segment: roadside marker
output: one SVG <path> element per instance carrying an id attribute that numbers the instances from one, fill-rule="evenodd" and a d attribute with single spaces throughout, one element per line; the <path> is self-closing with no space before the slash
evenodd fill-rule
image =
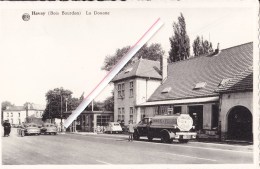
<path id="1" fill-rule="evenodd" d="M 145 33 L 130 49 L 127 53 L 127 54 L 122 57 L 119 61 L 112 69 L 90 93 L 80 104 L 72 113 L 64 123 L 64 127 L 67 128 L 82 112 L 89 104 L 92 100 L 96 98 L 98 95 L 108 84 L 116 75 L 126 64 L 139 50 L 161 27 L 163 24 L 159 17 L 154 23 Z"/>

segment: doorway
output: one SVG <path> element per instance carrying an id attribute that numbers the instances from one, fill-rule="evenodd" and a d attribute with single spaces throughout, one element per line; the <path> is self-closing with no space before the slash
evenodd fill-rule
<path id="1" fill-rule="evenodd" d="M 251 113 L 246 107 L 242 106 L 234 106 L 230 111 L 228 115 L 228 127 L 227 138 L 230 139 L 235 140 L 239 140 L 252 141 L 253 137 L 252 128 L 252 115 Z"/>

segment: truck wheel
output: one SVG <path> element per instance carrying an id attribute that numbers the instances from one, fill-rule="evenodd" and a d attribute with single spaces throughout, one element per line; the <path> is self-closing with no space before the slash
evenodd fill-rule
<path id="1" fill-rule="evenodd" d="M 180 140 L 177 140 L 181 143 L 188 143 L 189 140 L 178 139 Z"/>
<path id="2" fill-rule="evenodd" d="M 171 140 L 169 136 L 168 132 L 164 131 L 163 133 L 162 131 L 161 138 L 161 142 L 166 143 L 170 143 L 170 139 Z"/>
<path id="3" fill-rule="evenodd" d="M 139 140 L 140 138 L 139 134 L 136 132 L 134 132 L 133 136 L 134 140 Z"/>

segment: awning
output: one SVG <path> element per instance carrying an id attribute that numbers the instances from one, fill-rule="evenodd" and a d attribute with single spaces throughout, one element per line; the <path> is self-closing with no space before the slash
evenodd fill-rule
<path id="1" fill-rule="evenodd" d="M 187 99 L 171 100 L 157 101 L 147 102 L 137 105 L 138 106 L 148 106 L 161 105 L 178 104 L 184 104 L 197 103 L 214 102 L 218 101 L 219 99 L 218 95 L 213 97 L 209 97 L 197 98 Z"/>

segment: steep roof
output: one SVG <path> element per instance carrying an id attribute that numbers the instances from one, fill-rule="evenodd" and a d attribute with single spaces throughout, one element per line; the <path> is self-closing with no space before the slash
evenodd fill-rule
<path id="1" fill-rule="evenodd" d="M 232 78 L 238 74 L 245 71 L 249 67 L 253 65 L 253 42 L 248 43 L 221 50 L 218 54 L 214 55 L 204 56 L 197 57 L 182 61 L 172 63 L 168 65 L 168 76 L 164 83 L 158 87 L 154 93 L 151 96 L 148 101 L 155 101 L 164 100 L 179 99 L 194 98 L 201 97 L 214 96 L 219 95 L 215 91 L 223 80 L 228 78 Z M 162 92 L 167 88 L 171 89 L 166 92 Z"/>
<path id="2" fill-rule="evenodd" d="M 45 107 L 47 106 L 43 105 L 35 104 L 34 103 L 30 103 L 29 106 L 28 110 L 45 110 Z M 27 109 L 23 106 L 10 106 L 4 111 L 24 111 Z"/>
<path id="3" fill-rule="evenodd" d="M 252 91 L 253 89 L 253 69 L 254 68 L 250 67 L 248 69 L 240 73 L 233 78 L 230 79 L 226 84 L 219 86 L 219 88 L 215 91 L 221 93 L 229 92 L 246 91 Z"/>
<path id="4" fill-rule="evenodd" d="M 42 105 L 31 103 L 29 109 L 38 110 L 45 110 L 46 106 L 44 105 Z"/>
<path id="5" fill-rule="evenodd" d="M 151 78 L 158 79 L 162 79 L 162 77 L 159 72 L 160 68 L 160 64 L 159 61 L 155 61 L 144 59 L 140 59 L 134 63 L 133 64 L 126 67 L 125 69 L 115 76 L 115 77 L 112 81 L 114 82 L 122 80 L 129 78 L 136 77 Z"/>
<path id="6" fill-rule="evenodd" d="M 24 106 L 12 106 L 8 107 L 5 111 L 24 111 L 25 110 Z"/>

